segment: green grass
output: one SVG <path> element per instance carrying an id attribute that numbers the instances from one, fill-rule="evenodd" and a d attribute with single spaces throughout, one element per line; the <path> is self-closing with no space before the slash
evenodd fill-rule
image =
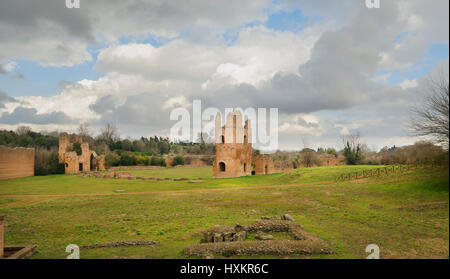
<path id="1" fill-rule="evenodd" d="M 12 179 L 0 181 L 0 195 L 7 195 L 66 194 L 95 193 L 111 193 L 117 190 L 125 190 L 129 192 L 167 191 L 174 190 L 207 189 L 215 188 L 255 186 L 308 183 L 333 180 L 339 174 L 366 169 L 372 169 L 377 167 L 371 166 L 341 166 L 337 167 L 325 167 L 305 168 L 274 174 L 262 176 L 252 176 L 236 178 L 218 179 L 212 178 L 212 172 L 211 167 L 193 168 L 170 168 L 143 170 L 132 170 L 123 172 L 129 172 L 136 176 L 149 176 L 178 178 L 185 177 L 191 179 L 197 179 L 204 180 L 204 183 L 191 183 L 183 181 L 125 180 L 119 179 L 83 178 L 72 175 L 57 175 Z"/>
<path id="2" fill-rule="evenodd" d="M 448 258 L 449 234 L 449 204 L 448 170 L 417 170 L 409 173 L 336 183 L 313 184 L 318 182 L 331 180 L 338 174 L 370 168 L 374 166 L 342 166 L 292 170 L 283 174 L 212 180 L 210 168 L 173 168 L 139 171 L 134 174 L 145 176 L 202 178 L 206 183 L 193 183 L 169 181 L 110 180 L 61 175 L 25 178 L 0 181 L 0 214 L 5 214 L 7 222 L 5 240 L 7 245 L 34 244 L 39 246 L 32 258 L 66 258 L 65 247 L 71 243 L 82 245 L 121 240 L 158 240 L 161 245 L 150 247 L 104 248 L 81 251 L 81 258 L 139 257 L 156 258 L 184 258 L 182 251 L 185 246 L 200 242 L 200 232 L 215 225 L 249 224 L 263 216 L 278 216 L 288 212 L 310 232 L 315 233 L 330 244 L 336 253 L 332 255 L 312 257 L 329 258 L 366 258 L 365 247 L 372 242 L 380 246 L 382 258 Z M 51 197 L 38 195 L 50 194 L 110 193 L 118 189 L 124 189 L 128 192 L 160 191 L 152 194 Z M 277 185 L 311 183 L 310 184 L 286 187 Z M 172 190 L 202 189 L 205 191 L 172 191 Z M 241 188 L 247 186 L 264 186 L 273 185 L 272 187 Z M 284 236 L 274 234 L 275 238 Z M 220 190 L 208 191 L 215 188 Z"/>

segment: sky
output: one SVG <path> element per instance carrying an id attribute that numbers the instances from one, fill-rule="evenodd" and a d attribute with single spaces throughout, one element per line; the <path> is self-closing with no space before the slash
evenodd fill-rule
<path id="1" fill-rule="evenodd" d="M 193 100 L 201 100 L 203 109 L 213 107 L 222 111 L 226 108 L 278 108 L 278 143 L 281 150 L 326 147 L 341 148 L 341 136 L 359 132 L 362 141 L 371 149 L 377 150 L 385 146 L 399 146 L 411 144 L 420 139 L 412 136 L 407 127 L 412 108 L 420 103 L 426 92 L 426 79 L 443 70 L 448 79 L 449 39 L 449 0 L 380 0 L 380 8 L 369 9 L 364 0 L 290 0 L 206 1 L 80 0 L 80 8 L 67 9 L 65 0 L 0 0 L 0 129 L 14 130 L 21 125 L 31 126 L 34 131 L 57 131 L 75 132 L 81 123 L 87 123 L 94 137 L 107 122 L 116 125 L 122 138 L 139 138 L 143 136 L 168 136 L 175 122 L 169 117 L 172 110 L 180 107 L 192 110 Z"/>

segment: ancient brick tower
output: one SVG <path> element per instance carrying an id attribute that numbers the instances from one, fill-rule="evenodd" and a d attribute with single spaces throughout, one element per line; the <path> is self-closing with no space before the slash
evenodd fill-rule
<path id="1" fill-rule="evenodd" d="M 238 111 L 234 111 L 227 115 L 226 122 L 224 126 L 221 125 L 221 117 L 220 113 L 217 114 L 215 122 L 215 141 L 216 153 L 213 165 L 213 176 L 216 178 L 222 178 L 246 176 L 251 175 L 252 171 L 252 155 L 251 130 L 250 121 L 246 119 L 244 127 L 242 124 L 242 114 Z"/>

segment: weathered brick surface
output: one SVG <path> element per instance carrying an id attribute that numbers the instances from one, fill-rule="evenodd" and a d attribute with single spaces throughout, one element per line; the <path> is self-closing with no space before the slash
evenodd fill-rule
<path id="1" fill-rule="evenodd" d="M 35 152 L 34 148 L 9 148 L 5 146 L 0 146 L 0 179 L 6 179 L 22 177 L 33 176 L 34 174 Z"/>
<path id="2" fill-rule="evenodd" d="M 75 174 L 81 171 L 101 170 L 105 170 L 105 155 L 97 155 L 95 151 L 90 151 L 88 143 L 84 143 L 81 138 L 75 135 L 70 135 L 66 133 L 62 133 L 59 137 L 59 162 L 64 163 L 65 169 L 65 174 Z M 73 151 L 67 152 L 68 148 L 72 147 L 74 143 L 81 143 L 81 155 L 79 155 Z"/>
<path id="3" fill-rule="evenodd" d="M 217 113 L 215 127 L 215 139 L 216 153 L 213 165 L 213 177 L 218 178 L 247 176 L 251 175 L 252 167 L 252 159 L 253 155 L 251 139 L 251 130 L 250 121 L 246 119 L 244 127 L 242 124 L 242 115 L 238 110 L 229 114 L 228 115 L 224 126 L 221 125 L 221 118 L 220 113 Z"/>
<path id="4" fill-rule="evenodd" d="M 271 156 L 261 154 L 259 155 L 254 156 L 253 160 L 255 168 L 255 174 L 257 175 L 270 174 L 274 173 L 274 164 L 272 159 Z"/>

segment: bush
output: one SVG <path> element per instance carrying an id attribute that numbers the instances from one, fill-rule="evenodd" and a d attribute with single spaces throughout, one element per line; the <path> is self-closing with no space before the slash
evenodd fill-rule
<path id="1" fill-rule="evenodd" d="M 109 152 L 111 153 L 106 154 L 105 159 L 105 163 L 107 167 L 116 166 L 118 166 L 120 163 L 120 156 L 113 152 Z"/>
<path id="2" fill-rule="evenodd" d="M 142 165 L 149 165 L 150 161 L 149 157 L 147 156 L 138 156 L 136 160 L 137 160 L 137 164 Z"/>
<path id="3" fill-rule="evenodd" d="M 368 160 L 367 163 L 367 165 L 379 165 L 379 162 L 375 160 Z"/>
<path id="4" fill-rule="evenodd" d="M 120 165 L 123 166 L 129 166 L 136 165 L 137 161 L 135 156 L 134 155 L 122 154 L 120 157 Z"/>
<path id="5" fill-rule="evenodd" d="M 150 164 L 153 166 L 166 166 L 165 160 L 163 158 L 154 156 L 151 159 Z"/>
<path id="6" fill-rule="evenodd" d="M 185 158 L 183 156 L 179 155 L 178 154 L 175 158 L 174 156 L 173 162 L 173 166 L 182 165 L 186 164 L 185 163 Z"/>

